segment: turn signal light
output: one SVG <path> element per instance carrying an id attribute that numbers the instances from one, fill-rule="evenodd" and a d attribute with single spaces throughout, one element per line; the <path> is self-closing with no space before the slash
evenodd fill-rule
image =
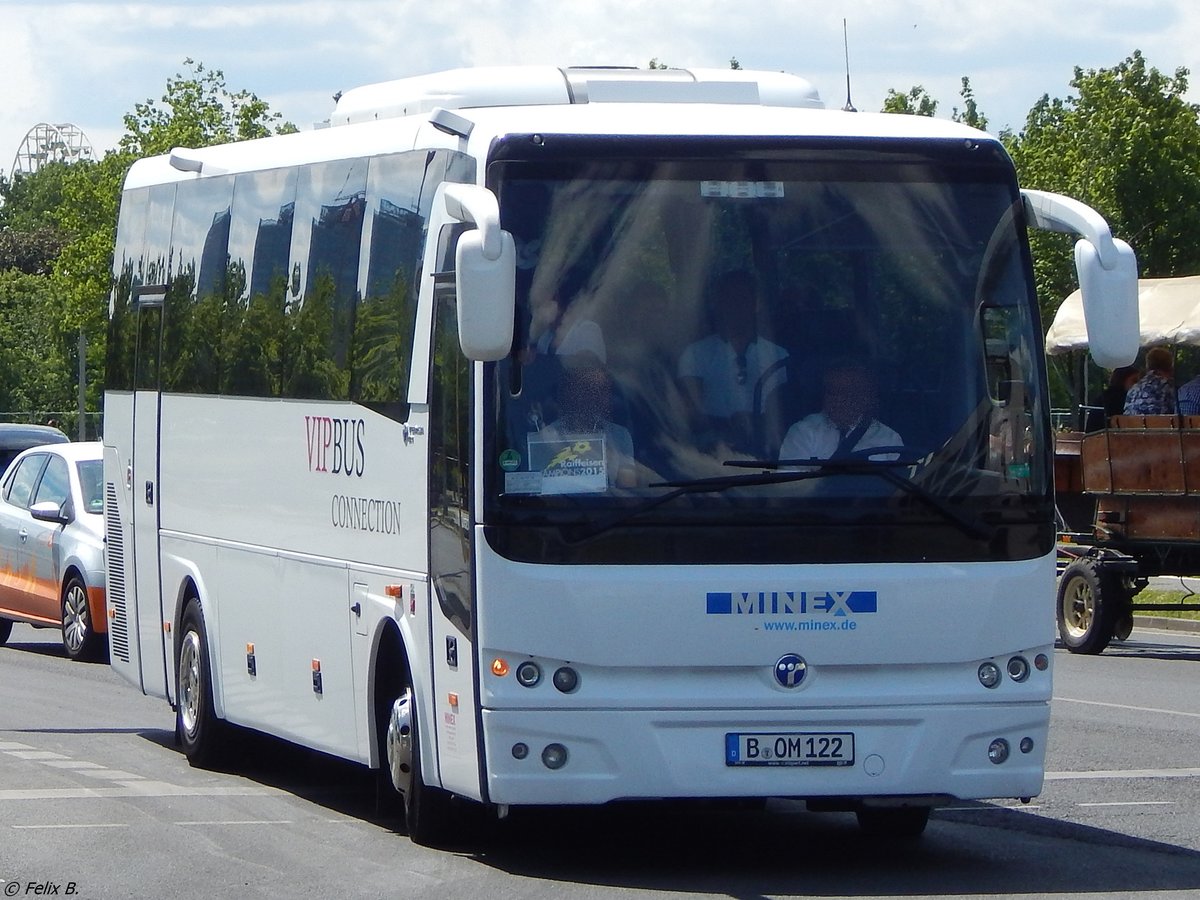
<path id="1" fill-rule="evenodd" d="M 491 670 L 493 674 L 499 677 L 503 677 L 507 675 L 509 671 L 509 666 L 506 660 L 499 658 L 495 658 L 491 665 Z"/>

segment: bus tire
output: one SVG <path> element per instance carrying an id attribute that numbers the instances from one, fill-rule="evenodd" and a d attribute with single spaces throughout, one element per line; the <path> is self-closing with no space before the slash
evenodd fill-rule
<path id="1" fill-rule="evenodd" d="M 214 707 L 211 669 L 205 624 L 198 601 L 193 597 L 187 603 L 180 625 L 180 633 L 176 656 L 177 685 L 176 730 L 178 740 L 191 766 L 210 769 L 218 760 L 223 742 L 223 722 L 216 716 Z"/>
<path id="2" fill-rule="evenodd" d="M 1120 600 L 1120 586 L 1117 578 L 1105 570 L 1099 560 L 1084 558 L 1074 560 L 1065 569 L 1059 583 L 1057 597 L 1057 620 L 1060 640 L 1071 653 L 1097 655 L 1106 648 L 1113 637 Z"/>
<path id="3" fill-rule="evenodd" d="M 452 818 L 451 799 L 445 791 L 424 782 L 421 766 L 419 709 L 411 680 L 406 674 L 401 692 L 391 705 L 385 740 L 387 769 L 392 787 L 402 795 L 405 824 L 411 840 L 415 843 L 426 846 L 438 846 L 444 844 L 451 835 Z"/>
<path id="4" fill-rule="evenodd" d="M 927 825 L 932 810 L 927 806 L 882 807 L 860 806 L 855 812 L 860 829 L 864 834 L 874 837 L 901 839 L 913 839 L 921 836 Z"/>
<path id="5" fill-rule="evenodd" d="M 11 619 L 0 618 L 0 646 L 4 646 L 7 642 L 11 634 L 12 628 L 14 623 Z"/>
<path id="6" fill-rule="evenodd" d="M 91 618 L 87 587 L 77 574 L 71 574 L 64 587 L 61 600 L 62 641 L 66 655 L 73 660 L 90 660 L 97 656 L 98 645 L 97 637 Z"/>

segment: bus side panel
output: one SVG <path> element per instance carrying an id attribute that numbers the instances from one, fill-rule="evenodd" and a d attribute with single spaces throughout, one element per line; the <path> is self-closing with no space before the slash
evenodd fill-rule
<path id="1" fill-rule="evenodd" d="M 285 620 L 279 593 L 282 571 L 279 555 L 273 550 L 244 548 L 237 550 L 221 547 L 215 554 L 216 564 L 212 588 L 219 598 L 220 614 L 218 624 L 221 646 L 219 673 L 226 717 L 232 721 L 270 731 L 277 731 L 286 726 L 288 718 L 281 676 L 285 657 L 285 629 L 279 625 Z"/>
<path id="2" fill-rule="evenodd" d="M 426 555 L 425 445 L 394 420 L 356 405 L 341 403 L 163 394 L 162 464 L 164 553 L 174 558 L 164 574 L 166 597 L 175 598 L 192 567 L 207 584 L 202 599 L 213 636 L 217 707 L 228 720 L 363 763 L 371 759 L 369 638 L 382 615 L 395 615 L 396 602 L 383 603 L 388 585 L 421 583 L 416 594 L 422 595 Z M 420 661 L 427 663 L 428 631 Z"/>

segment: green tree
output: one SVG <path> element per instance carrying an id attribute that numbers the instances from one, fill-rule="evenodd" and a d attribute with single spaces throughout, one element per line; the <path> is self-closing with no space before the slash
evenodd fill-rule
<path id="1" fill-rule="evenodd" d="M 1006 140 L 1024 186 L 1066 193 L 1092 206 L 1105 216 L 1116 235 L 1128 241 L 1138 254 L 1140 274 L 1152 277 L 1200 273 L 1200 245 L 1194 237 L 1200 232 L 1200 107 L 1185 100 L 1188 71 L 1181 67 L 1170 77 L 1149 66 L 1139 50 L 1112 69 L 1085 70 L 1076 67 L 1071 85 L 1078 95 L 1053 100 L 1045 94 L 1029 112 L 1024 130 Z M 1035 262 L 1040 303 L 1047 321 L 1075 284 L 1069 237 L 1035 233 Z"/>
<path id="2" fill-rule="evenodd" d="M 47 166 L 30 175 L 0 181 L 0 237 L 0 278 L 13 269 L 11 279 L 0 285 L 0 335 L 10 335 L 10 352 L 0 355 L 0 400 L 7 391 L 8 410 L 74 407 L 76 348 L 80 333 L 87 339 L 88 408 L 98 411 L 103 384 L 108 298 L 113 277 L 112 260 L 121 188 L 130 166 L 140 157 L 169 151 L 174 146 L 200 147 L 296 130 L 250 91 L 229 91 L 220 70 L 210 70 L 188 59 L 185 72 L 168 79 L 162 100 L 139 103 L 125 118 L 126 131 L 118 147 L 99 160 Z M 51 405 L 44 387 L 20 392 L 6 386 L 20 381 L 36 385 L 67 385 L 63 398 Z M 18 297 L 23 294 L 36 299 L 40 317 L 30 318 Z M 17 359 L 23 347 L 37 351 Z"/>
<path id="3" fill-rule="evenodd" d="M 267 103 L 248 91 L 232 92 L 227 88 L 222 70 L 211 70 L 189 58 L 183 62 L 190 72 L 178 73 L 167 81 L 166 91 L 159 102 L 149 100 L 136 104 L 132 112 L 124 116 L 126 134 L 120 139 L 120 150 L 141 157 L 169 152 L 174 147 L 196 148 L 237 141 L 266 137 L 273 133 L 288 133 L 298 130 L 291 123 L 283 122 L 279 113 L 271 113 Z"/>
<path id="4" fill-rule="evenodd" d="M 9 271 L 0 273 L 0 412 L 4 421 L 42 419 L 49 411 L 58 413 L 74 408 L 74 352 L 75 336 L 64 332 L 53 282 L 48 278 Z"/>
<path id="5" fill-rule="evenodd" d="M 951 120 L 982 130 L 987 130 L 988 122 L 987 118 L 980 112 L 968 77 L 964 76 L 961 80 L 960 96 L 964 99 L 964 108 L 961 113 L 957 107 L 952 110 Z"/>
<path id="6" fill-rule="evenodd" d="M 25 232 L 57 227 L 56 211 L 62 201 L 63 182 L 68 177 L 70 166 L 62 162 L 53 162 L 42 166 L 34 173 L 17 172 L 9 179 L 0 174 L 0 227 Z"/>
<path id="7" fill-rule="evenodd" d="M 889 89 L 881 111 L 887 113 L 893 113 L 917 115 L 931 117 L 935 115 L 939 103 L 931 97 L 923 86 L 915 85 L 906 94 L 902 94 L 893 89 Z"/>

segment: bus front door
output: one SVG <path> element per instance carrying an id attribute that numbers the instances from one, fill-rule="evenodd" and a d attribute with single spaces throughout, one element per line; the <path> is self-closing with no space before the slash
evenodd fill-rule
<path id="1" fill-rule="evenodd" d="M 160 409 L 160 369 L 164 290 L 156 293 L 142 293 L 137 302 L 138 324 L 132 423 L 133 427 L 131 459 L 130 512 L 135 577 L 128 614 L 130 622 L 136 629 L 142 690 L 148 695 L 170 697 L 172 681 L 167 674 L 169 632 L 165 628 L 161 594 L 159 530 L 158 481 Z"/>

